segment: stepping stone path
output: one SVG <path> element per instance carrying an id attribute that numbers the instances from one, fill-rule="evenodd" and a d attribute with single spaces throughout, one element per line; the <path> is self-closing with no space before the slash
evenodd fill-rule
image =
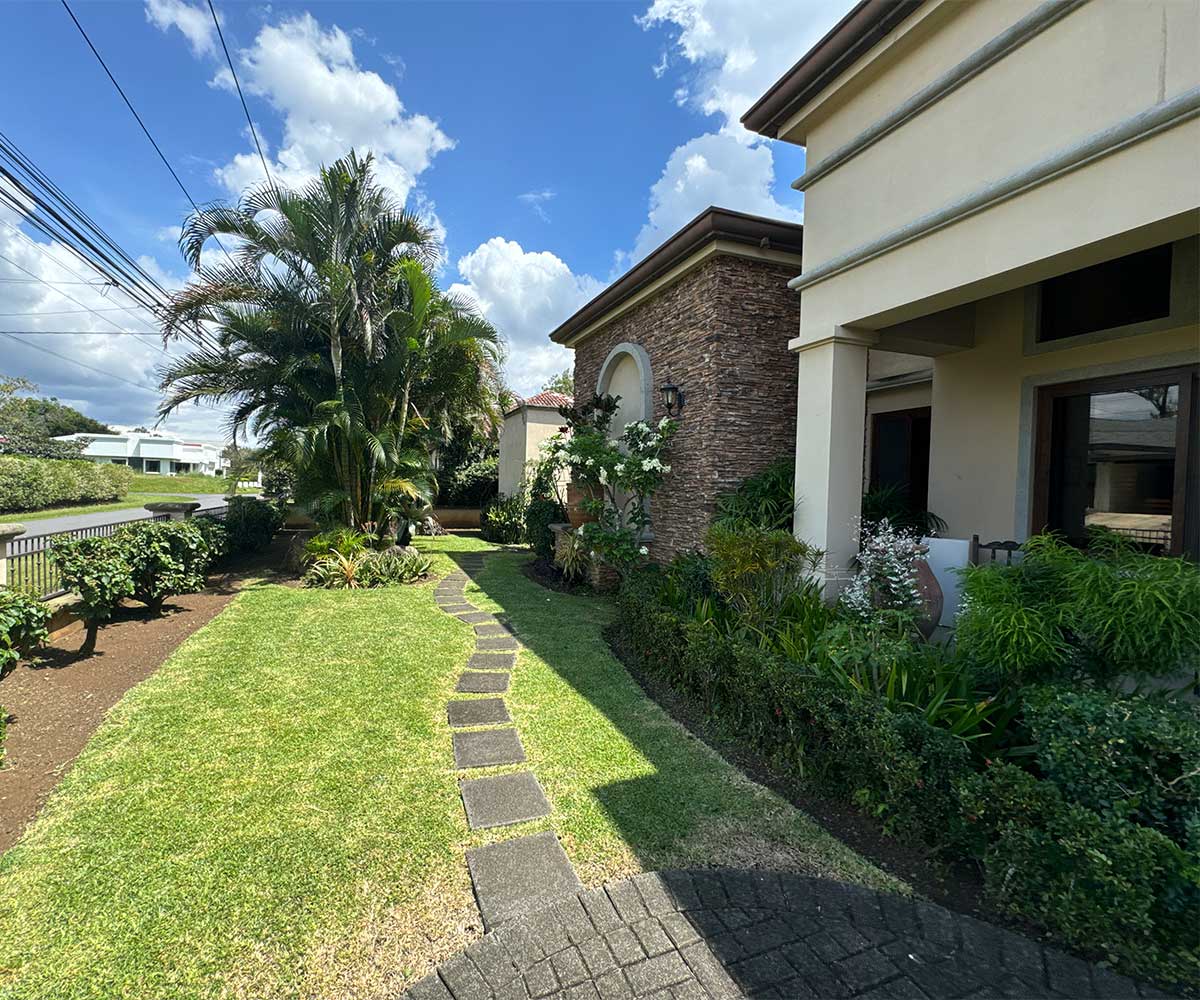
<path id="1" fill-rule="evenodd" d="M 584 891 L 555 833 L 503 839 L 465 853 L 486 935 L 407 991 L 411 1000 L 445 1000 L 665 998 L 925 998 L 1148 998 L 1168 995 L 1003 929 L 933 905 L 856 886 L 787 873 L 705 870 L 648 874 Z M 552 808 L 534 774 L 527 770 L 472 777 L 472 769 L 524 763 L 526 755 L 502 697 L 452 699 L 446 708 L 456 766 L 467 819 L 473 829 L 495 828 L 549 816 Z M 455 688 L 458 693 L 506 691 L 520 645 L 507 626 L 463 598 L 468 575 L 483 569 L 483 554 L 470 554 L 435 588 L 436 601 L 449 613 L 474 626 L 477 646 Z"/>
<path id="2" fill-rule="evenodd" d="M 856 886 L 787 873 L 699 870 L 644 874 L 594 890 L 574 890 L 552 902 L 529 898 L 521 915 L 511 906 L 497 910 L 493 919 L 506 921 L 408 990 L 410 1000 L 486 1000 L 504 998 L 800 998 L 804 1000 L 908 998 L 1150 998 L 1166 994 L 1003 929 L 933 905 Z M 565 870 L 513 847 L 534 837 L 483 847 L 480 852 L 506 852 L 494 872 L 522 873 L 536 869 L 548 885 L 563 886 Z M 546 847 L 559 847 L 554 836 L 546 833 Z"/>
<path id="3" fill-rule="evenodd" d="M 579 892 L 583 888 L 555 834 L 550 832 L 508 839 L 466 851 L 466 861 L 485 928 L 489 932 L 509 921 Z M 473 626 L 477 645 L 455 685 L 456 695 L 506 693 L 520 646 L 508 627 L 489 613 L 476 608 L 465 600 L 464 591 L 468 579 L 483 568 L 483 554 L 469 554 L 458 557 L 460 569 L 444 578 L 435 589 L 435 600 L 444 611 Z M 461 771 L 525 763 L 525 752 L 502 697 L 454 699 L 447 705 L 455 767 Z M 472 829 L 490 829 L 550 816 L 551 807 L 534 773 L 524 770 L 495 775 L 463 778 L 459 784 L 467 819 Z M 459 992 L 485 984 L 473 966 L 463 969 Z M 470 995 L 491 996 L 486 992 Z"/>

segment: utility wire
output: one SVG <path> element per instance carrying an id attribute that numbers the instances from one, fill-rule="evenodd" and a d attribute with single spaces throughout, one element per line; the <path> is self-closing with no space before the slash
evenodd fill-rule
<path id="1" fill-rule="evenodd" d="M 196 213 L 200 211 L 199 207 L 188 191 L 140 116 L 71 9 L 66 0 L 61 0 L 63 6 L 101 66 L 164 164 Z M 231 255 L 218 238 L 213 237 L 232 265 L 236 265 Z"/>
<path id="2" fill-rule="evenodd" d="M 119 330 L 8 330 L 7 333 L 14 336 L 127 336 L 140 337 L 139 331 Z M 27 318 L 33 318 L 32 314 L 0 314 L 1 315 L 23 316 Z M 148 343 L 147 346 L 157 346 Z"/>
<path id="3" fill-rule="evenodd" d="M 0 335 L 5 337 L 20 345 L 52 356 L 91 371 L 119 381 L 142 390 L 158 394 L 158 389 L 93 366 L 74 358 L 41 346 L 24 341 L 7 331 L 0 330 Z"/>
<path id="4" fill-rule="evenodd" d="M 274 183 L 259 140 L 258 134 L 248 108 L 237 74 L 224 38 L 220 23 L 212 0 L 208 0 L 209 9 L 239 97 L 269 185 Z"/>

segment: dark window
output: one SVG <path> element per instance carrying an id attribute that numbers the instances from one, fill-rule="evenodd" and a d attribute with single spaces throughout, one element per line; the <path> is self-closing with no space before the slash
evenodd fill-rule
<path id="1" fill-rule="evenodd" d="M 154 460 L 146 459 L 144 465 L 144 471 L 147 473 L 160 473 L 160 460 Z"/>
<path id="2" fill-rule="evenodd" d="M 1197 554 L 1197 526 L 1194 514 L 1196 501 L 1196 459 L 1191 446 L 1195 438 L 1196 411 L 1194 405 L 1196 367 L 1063 384 L 1042 389 L 1039 396 L 1037 472 L 1033 529 L 1051 528 L 1082 544 L 1090 528 L 1103 527 L 1125 535 L 1160 552 Z"/>
<path id="3" fill-rule="evenodd" d="M 1047 342 L 1166 317 L 1170 315 L 1172 244 L 1163 245 L 1055 277 L 1042 283 L 1038 341 Z"/>
<path id="4" fill-rule="evenodd" d="M 925 407 L 875 414 L 872 421 L 871 475 L 870 488 L 895 487 L 905 491 L 913 511 L 924 511 L 927 505 L 928 491 L 931 408 Z"/>

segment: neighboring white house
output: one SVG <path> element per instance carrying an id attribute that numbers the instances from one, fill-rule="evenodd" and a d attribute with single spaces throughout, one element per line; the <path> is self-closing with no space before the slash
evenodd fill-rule
<path id="1" fill-rule="evenodd" d="M 558 411 L 559 407 L 572 405 L 572 398 L 559 393 L 546 391 L 524 400 L 505 415 L 499 442 L 499 492 L 501 496 L 510 496 L 520 491 L 527 463 L 538 458 L 541 444 L 559 431 L 564 421 Z M 565 471 L 560 484 L 565 491 Z"/>
<path id="2" fill-rule="evenodd" d="M 59 437 L 63 441 L 84 440 L 88 443 L 81 456 L 100 463 L 127 465 L 136 471 L 152 474 L 173 475 L 184 473 L 224 474 L 229 464 L 222 456 L 220 446 L 211 443 L 188 441 L 167 433 L 131 431 L 111 434 L 78 433 Z"/>

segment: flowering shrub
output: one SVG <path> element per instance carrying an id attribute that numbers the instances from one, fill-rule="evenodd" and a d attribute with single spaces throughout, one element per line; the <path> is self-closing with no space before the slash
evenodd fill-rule
<path id="1" fill-rule="evenodd" d="M 881 610 L 920 613 L 924 604 L 918 584 L 917 564 L 929 550 L 915 535 L 894 527 L 885 518 L 863 531 L 858 558 L 859 571 L 843 592 L 840 601 L 843 608 L 852 615 L 863 620 L 870 620 Z"/>
<path id="2" fill-rule="evenodd" d="M 670 467 L 663 459 L 679 424 L 666 416 L 656 426 L 640 420 L 627 424 L 619 438 L 608 438 L 608 429 L 617 400 L 602 395 L 580 410 L 564 413 L 573 432 L 569 438 L 555 438 L 550 451 L 558 461 L 569 466 L 575 483 L 590 487 L 597 496 L 582 502 L 584 509 L 598 518 L 597 522 L 584 525 L 579 531 L 593 555 L 619 569 L 626 569 L 643 559 L 649 552 L 640 541 L 649 522 L 648 499 L 660 486 Z"/>

